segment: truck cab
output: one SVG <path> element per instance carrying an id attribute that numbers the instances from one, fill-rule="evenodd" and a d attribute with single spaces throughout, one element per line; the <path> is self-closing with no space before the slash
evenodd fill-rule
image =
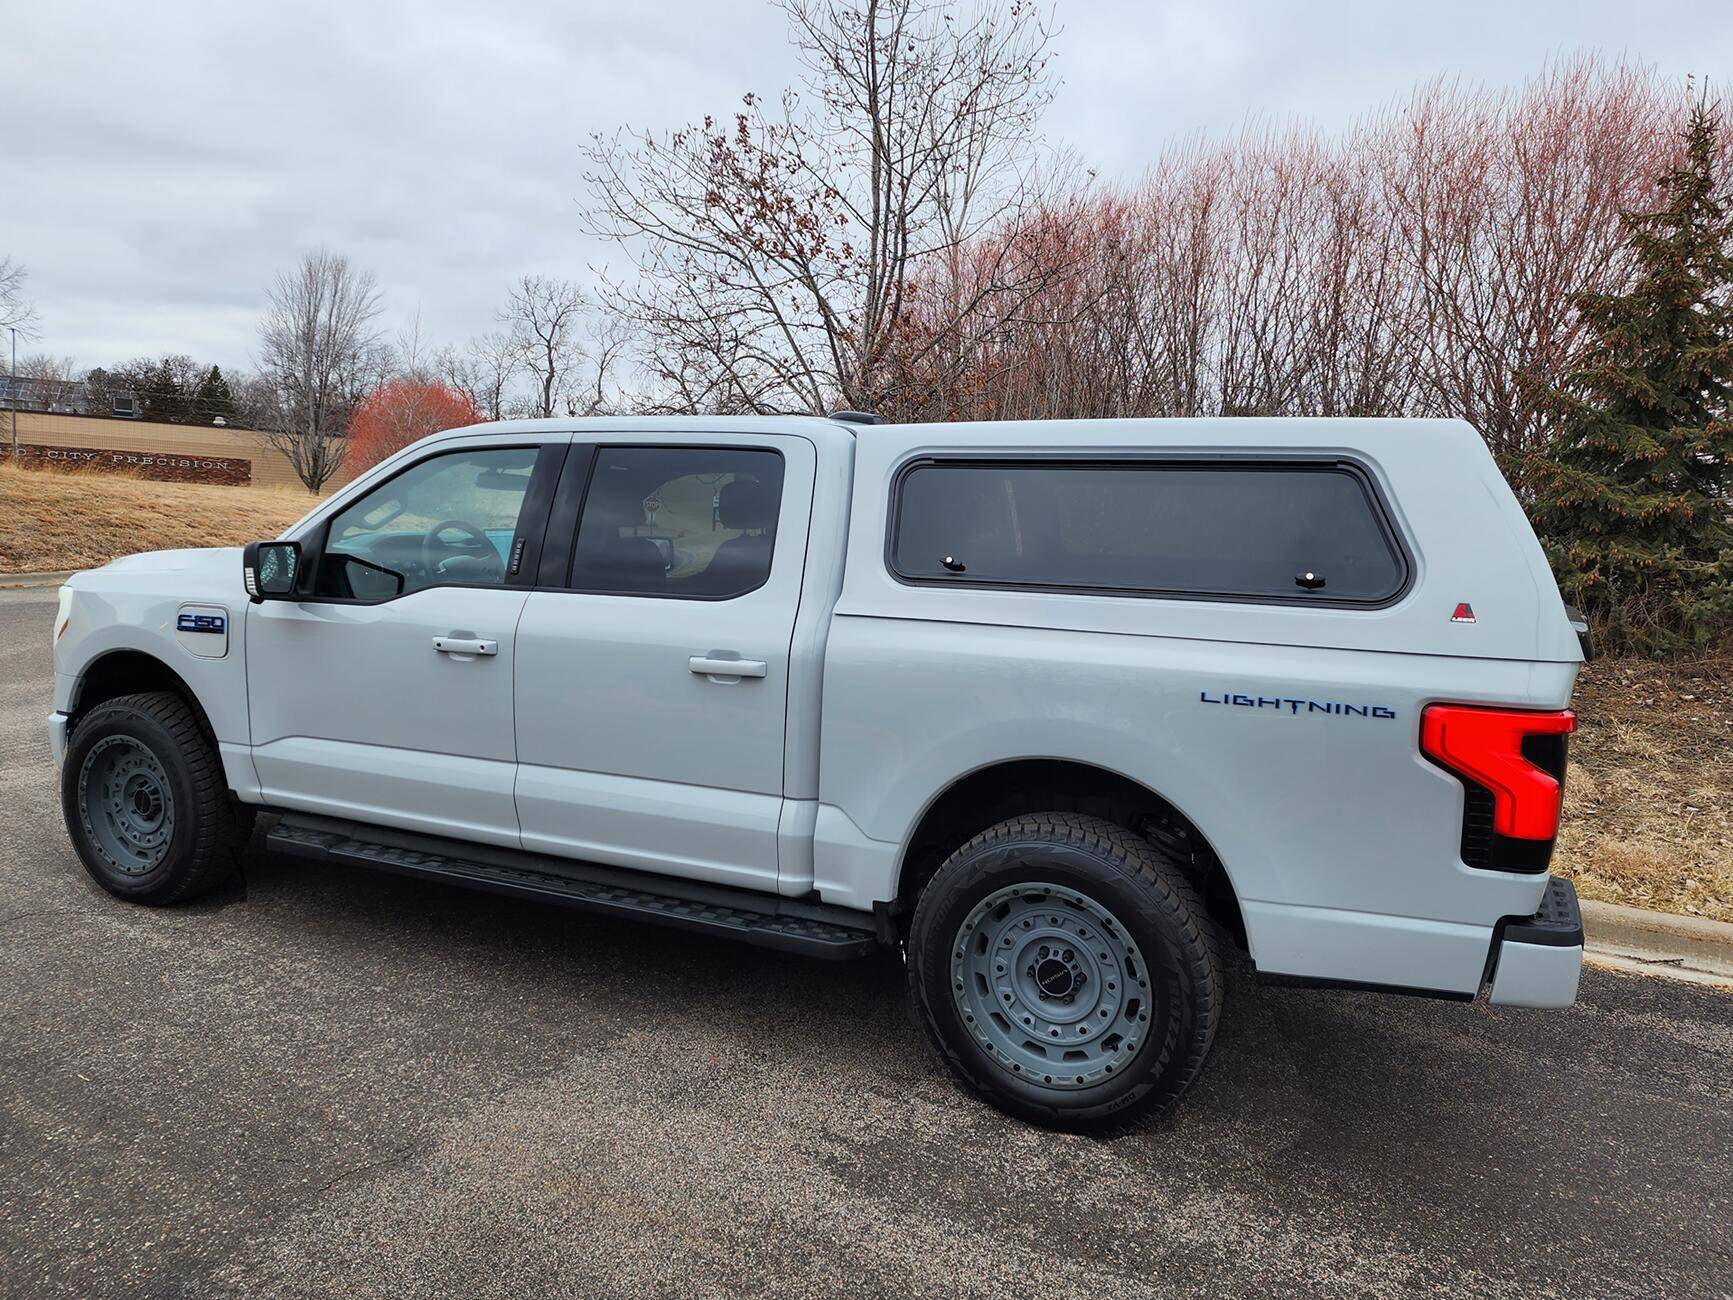
<path id="1" fill-rule="evenodd" d="M 1541 1007 L 1572 1003 L 1582 951 L 1574 894 L 1548 873 L 1580 647 L 1526 519 L 1475 432 L 1452 421 L 1160 420 L 893 426 L 804 416 L 503 422 L 438 434 L 380 463 L 277 538 L 245 548 L 138 555 L 74 577 L 61 592 L 52 732 L 71 840 L 98 883 L 133 902 L 175 903 L 221 880 L 264 810 L 272 849 L 458 882 L 831 958 L 902 951 L 917 1011 L 941 1059 L 989 1101 L 1039 1122 L 1085 1127 L 1120 1123 L 1177 1097 L 1201 1066 L 1220 1009 L 1223 960 L 1238 950 L 1264 979 L 1389 989 Z"/>

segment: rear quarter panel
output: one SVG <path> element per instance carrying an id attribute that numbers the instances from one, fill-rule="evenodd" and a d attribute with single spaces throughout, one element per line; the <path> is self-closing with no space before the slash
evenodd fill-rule
<path id="1" fill-rule="evenodd" d="M 1065 758 L 1106 768 L 1140 782 L 1180 808 L 1212 843 L 1241 901 L 1253 957 L 1268 972 L 1472 992 L 1479 985 L 1494 923 L 1536 907 L 1546 877 L 1473 870 L 1459 861 L 1462 785 L 1419 754 L 1420 711 L 1434 700 L 1552 709 L 1567 705 L 1580 655 L 1537 542 L 1477 434 L 1455 422 L 1179 421 L 1037 426 L 1027 431 L 1034 447 L 1188 454 L 1321 452 L 1351 458 L 1373 477 L 1411 553 L 1412 579 L 1403 597 L 1383 609 L 1346 609 L 903 585 L 884 561 L 889 486 L 902 463 L 959 446 L 1017 454 L 1021 426 L 909 431 L 904 443 L 861 441 L 847 575 L 829 642 L 825 675 L 817 882 L 826 896 L 859 905 L 894 896 L 903 848 L 928 804 L 963 775 L 1019 758 Z M 1450 622 L 1460 601 L 1473 603 L 1475 624 Z"/>

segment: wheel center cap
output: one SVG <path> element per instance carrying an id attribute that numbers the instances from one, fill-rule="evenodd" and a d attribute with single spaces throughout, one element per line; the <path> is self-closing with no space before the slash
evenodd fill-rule
<path id="1" fill-rule="evenodd" d="M 161 800 L 155 785 L 145 777 L 135 776 L 128 784 L 124 796 L 133 816 L 141 822 L 149 822 L 159 816 L 162 810 Z"/>
<path id="2" fill-rule="evenodd" d="M 1075 977 L 1069 965 L 1058 958 L 1050 957 L 1039 962 L 1036 968 L 1035 981 L 1040 991 L 1050 997 L 1062 997 L 1072 992 L 1075 982 Z"/>

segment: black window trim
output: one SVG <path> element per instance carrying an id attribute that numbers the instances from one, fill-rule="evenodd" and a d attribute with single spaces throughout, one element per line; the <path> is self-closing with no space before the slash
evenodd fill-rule
<path id="1" fill-rule="evenodd" d="M 316 585 L 325 555 L 329 550 L 329 532 L 336 518 L 350 508 L 354 501 L 330 512 L 313 527 L 303 546 L 303 559 L 292 599 L 299 603 L 374 606 L 391 603 L 423 591 L 443 588 L 489 590 L 525 590 L 533 586 L 547 528 L 552 498 L 571 444 L 530 439 L 522 442 L 432 446 L 426 454 L 404 465 L 356 497 L 356 503 L 415 468 L 444 456 L 466 453 L 531 450 L 537 452 L 508 557 L 508 572 L 504 581 L 495 583 L 431 582 L 417 588 L 374 599 L 317 594 Z M 509 573 L 509 555 L 521 538 L 525 551 L 516 574 Z"/>
<path id="2" fill-rule="evenodd" d="M 1416 572 L 1412 554 L 1374 474 L 1359 460 L 1338 454 L 1268 453 L 1172 454 L 1111 451 L 1098 453 L 1048 452 L 1008 453 L 999 451 L 922 453 L 900 464 L 892 478 L 883 556 L 887 571 L 900 584 L 911 587 L 966 588 L 1049 594 L 1348 610 L 1372 612 L 1389 608 L 1404 599 L 1412 589 Z M 906 479 L 917 469 L 960 465 L 985 468 L 1112 468 L 1239 469 L 1253 471 L 1319 471 L 1347 473 L 1363 490 L 1376 524 L 1397 558 L 1401 580 L 1390 595 L 1373 600 L 1285 594 L 1186 591 L 1138 587 L 1097 586 L 906 574 L 896 566 L 895 549 Z"/>
<path id="3" fill-rule="evenodd" d="M 582 450 L 588 458 L 580 470 L 568 462 L 567 473 L 560 483 L 553 510 L 561 532 L 556 536 L 552 522 L 549 528 L 550 556 L 563 556 L 563 566 L 553 574 L 544 566 L 534 590 L 562 594 L 622 597 L 714 603 L 739 599 L 762 589 L 770 580 L 781 539 L 781 517 L 788 481 L 788 462 L 781 447 L 756 443 L 641 442 L 628 439 L 617 441 L 599 441 L 573 445 L 574 454 Z M 595 477 L 595 468 L 604 453 L 615 450 L 724 451 L 770 452 L 778 458 L 782 471 L 777 504 L 778 527 L 772 549 L 771 562 L 763 577 L 752 586 L 724 595 L 647 590 L 599 589 L 572 585 L 572 572 L 575 565 L 577 540 Z M 569 531 L 566 524 L 567 502 L 576 501 L 576 509 L 570 511 Z"/>
<path id="4" fill-rule="evenodd" d="M 572 444 L 557 485 L 546 529 L 539 570 L 532 585 L 535 591 L 564 591 L 574 561 L 576 538 L 582 505 L 587 496 L 589 480 L 594 468 L 597 448 L 594 443 L 585 442 Z"/>

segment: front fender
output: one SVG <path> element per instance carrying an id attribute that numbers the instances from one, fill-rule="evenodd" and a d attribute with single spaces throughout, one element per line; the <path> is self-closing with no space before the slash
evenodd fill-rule
<path id="1" fill-rule="evenodd" d="M 138 666 L 116 665 L 115 655 L 141 655 L 172 675 L 203 711 L 221 752 L 232 785 L 239 791 L 256 785 L 245 756 L 250 745 L 244 637 L 245 594 L 241 587 L 239 550 L 164 552 L 165 563 L 155 566 L 138 563 L 154 557 L 131 557 L 132 562 L 75 575 L 67 584 L 71 594 L 67 625 L 54 647 L 56 714 L 70 717 L 86 704 L 87 685 L 108 665 L 138 676 L 140 690 L 159 687 L 163 678 Z"/>

